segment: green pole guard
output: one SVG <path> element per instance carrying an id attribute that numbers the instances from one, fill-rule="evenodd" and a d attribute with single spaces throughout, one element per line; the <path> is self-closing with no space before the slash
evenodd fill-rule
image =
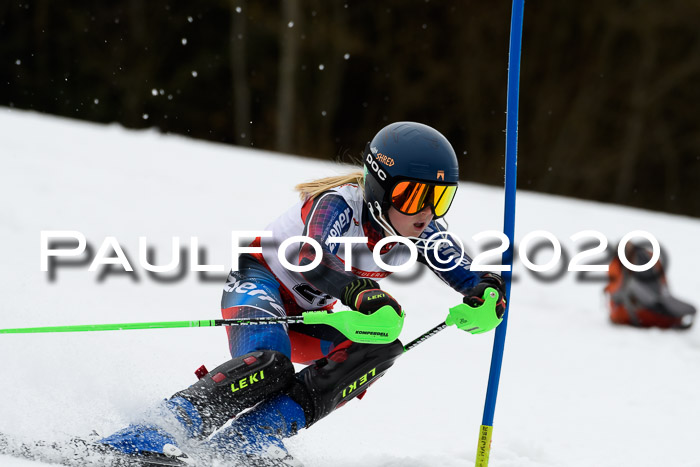
<path id="1" fill-rule="evenodd" d="M 500 293 L 493 288 L 489 287 L 485 289 L 483 297 L 484 303 L 474 308 L 464 303 L 458 305 L 450 308 L 448 316 L 445 322 L 448 325 L 455 325 L 460 329 L 475 334 L 483 333 L 492 330 L 502 322 L 502 318 L 498 318 L 496 314 L 496 304 Z"/>
<path id="2" fill-rule="evenodd" d="M 374 344 L 390 343 L 398 338 L 403 326 L 405 315 L 402 311 L 400 316 L 390 305 L 386 305 L 369 315 L 352 310 L 344 310 L 333 313 L 319 312 L 306 312 L 302 314 L 304 324 L 322 324 L 332 326 L 354 342 Z"/>

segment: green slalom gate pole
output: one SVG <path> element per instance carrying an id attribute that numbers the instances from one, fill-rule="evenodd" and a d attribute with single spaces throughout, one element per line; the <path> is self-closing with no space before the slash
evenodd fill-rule
<path id="1" fill-rule="evenodd" d="M 495 408 L 504 350 L 510 302 L 510 292 L 511 288 L 515 218 L 515 206 L 517 171 L 517 139 L 520 69 L 524 0 L 513 0 L 512 7 L 508 70 L 506 144 L 504 233 L 509 239 L 509 246 L 502 256 L 502 264 L 510 267 L 503 275 L 506 283 L 506 309 L 501 323 L 496 329 L 493 346 L 490 370 L 482 422 L 479 432 L 475 467 L 484 467 L 488 466 Z"/>

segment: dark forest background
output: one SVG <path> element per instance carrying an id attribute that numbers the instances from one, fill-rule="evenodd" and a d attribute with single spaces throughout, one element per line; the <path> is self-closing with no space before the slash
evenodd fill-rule
<path id="1" fill-rule="evenodd" d="M 417 120 L 438 128 L 449 138 L 460 157 L 463 179 L 501 185 L 503 181 L 505 111 L 510 1 L 425 1 L 244 0 L 184 2 L 161 0 L 88 1 L 4 0 L 0 2 L 0 104 L 98 122 L 118 122 L 129 128 L 153 127 L 208 140 L 344 161 L 359 155 L 367 141 L 385 124 L 399 120 Z M 700 0 L 595 0 L 572 2 L 531 0 L 525 6 L 519 140 L 519 188 L 630 205 L 700 217 Z"/>

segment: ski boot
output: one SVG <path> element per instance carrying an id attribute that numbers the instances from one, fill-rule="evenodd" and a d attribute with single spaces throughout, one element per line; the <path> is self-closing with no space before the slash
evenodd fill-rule
<path id="1" fill-rule="evenodd" d="M 290 456 L 282 440 L 295 434 L 300 429 L 309 427 L 352 399 L 362 398 L 368 386 L 382 376 L 403 352 L 403 345 L 397 340 L 390 344 L 360 344 L 347 341 L 339 345 L 326 357 L 318 360 L 298 373 L 283 394 L 277 395 L 242 414 L 229 425 L 216 432 L 207 443 L 227 461 L 233 460 L 244 466 L 269 467 L 300 466 L 299 462 Z"/>
<path id="2" fill-rule="evenodd" d="M 230 425 L 226 426 L 214 434 L 207 444 L 215 451 L 217 457 L 224 461 L 232 461 L 243 466 L 266 467 L 300 467 L 302 464 L 291 456 L 283 443 L 283 439 L 292 436 L 306 425 L 304 411 L 300 405 L 286 395 L 280 395 L 260 404 L 236 418 Z"/>
<path id="3" fill-rule="evenodd" d="M 286 388 L 294 378 L 294 366 L 284 354 L 273 351 L 256 351 L 235 358 L 219 366 L 212 371 L 198 371 L 199 381 L 163 402 L 155 413 L 150 413 L 145 416 L 146 423 L 133 424 L 97 442 L 110 447 L 115 452 L 130 456 L 176 459 L 182 463 L 176 465 L 192 465 L 191 458 L 183 452 L 182 447 L 194 447 L 196 442 L 203 440 L 235 416 Z"/>
<path id="4" fill-rule="evenodd" d="M 610 319 L 613 323 L 641 327 L 652 327 L 682 329 L 687 329 L 692 326 L 697 311 L 695 307 L 674 297 L 670 293 L 665 271 L 661 260 L 657 261 L 652 268 L 645 271 L 632 271 L 623 266 L 619 258 L 615 257 L 609 266 L 609 282 L 605 289 L 609 296 Z M 625 256 L 634 264 L 645 264 L 649 262 L 652 256 L 651 252 L 639 246 L 629 243 L 625 247 Z"/>
<path id="5" fill-rule="evenodd" d="M 159 466 L 195 466 L 195 461 L 181 450 L 174 437 L 162 429 L 154 425 L 138 424 L 133 424 L 97 442 L 98 444 L 106 446 L 109 450 L 118 460 L 117 465 L 121 462 L 126 465 Z"/>

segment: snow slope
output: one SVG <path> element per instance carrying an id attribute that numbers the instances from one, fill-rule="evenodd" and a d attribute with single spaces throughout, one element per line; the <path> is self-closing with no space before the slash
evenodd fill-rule
<path id="1" fill-rule="evenodd" d="M 0 108 L 3 139 L 0 154 L 0 327 L 218 318 L 222 274 L 208 273 L 209 281 L 186 269 L 183 278 L 169 281 L 154 280 L 138 264 L 138 236 L 147 236 L 161 265 L 169 258 L 172 237 L 198 237 L 209 264 L 230 265 L 230 231 L 260 229 L 295 201 L 294 184 L 347 169 L 332 164 L 162 135 L 153 131 L 128 131 L 118 126 L 103 126 Z M 700 327 L 684 333 L 611 327 L 605 315 L 601 281 L 583 282 L 570 272 L 546 283 L 517 263 L 504 365 L 495 420 L 491 466 L 700 466 L 695 443 L 700 433 Z M 210 369 L 229 358 L 223 328 L 0 336 L 0 431 L 24 438 L 63 438 L 96 430 L 106 434 L 116 430 L 155 402 L 194 382 L 193 371 L 204 362 Z M 308 466 L 473 466 L 488 373 L 493 334 L 472 336 L 450 328 L 405 355 L 362 401 L 354 401 L 288 442 L 291 451 Z M 553 232 L 571 257 L 579 246 L 568 238 L 578 231 L 592 229 L 603 232 L 613 245 L 626 233 L 640 228 L 656 235 L 669 259 L 668 278 L 677 297 L 700 305 L 700 280 L 695 267 L 700 220 L 615 206 L 524 192 L 518 194 L 517 238 L 537 229 Z M 95 251 L 107 236 L 117 237 L 136 272 L 110 275 L 101 279 L 84 264 L 57 269 L 55 282 L 40 270 L 40 233 L 43 229 L 81 231 Z M 460 299 L 427 271 L 414 280 L 388 280 L 385 285 L 407 310 L 404 343 L 443 320 L 447 309 Z M 470 245 L 473 233 L 502 229 L 502 189 L 467 183 L 461 185 L 450 218 L 450 229 Z M 38 465 L 0 456 L 1 466 Z M 551 253 L 543 252 L 535 262 L 544 263 Z"/>

